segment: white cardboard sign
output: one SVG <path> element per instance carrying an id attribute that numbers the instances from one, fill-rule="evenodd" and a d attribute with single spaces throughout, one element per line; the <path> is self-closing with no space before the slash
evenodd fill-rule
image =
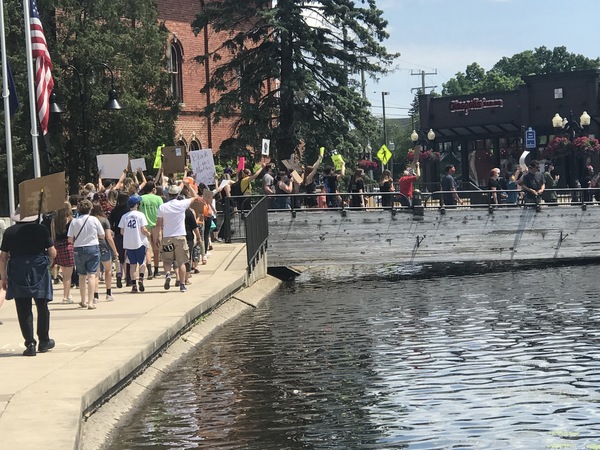
<path id="1" fill-rule="evenodd" d="M 130 164 L 132 172 L 136 172 L 140 171 L 144 172 L 147 170 L 145 158 L 139 158 L 138 159 L 134 159 L 130 160 Z"/>
<path id="2" fill-rule="evenodd" d="M 97 155 L 97 162 L 98 170 L 102 179 L 119 179 L 124 169 L 128 168 L 129 158 L 128 154 L 106 154 L 102 155 Z"/>
<path id="3" fill-rule="evenodd" d="M 202 149 L 202 150 L 189 151 L 190 161 L 195 179 L 196 184 L 203 183 L 207 186 L 213 185 L 216 171 L 214 161 L 213 154 L 211 149 Z"/>

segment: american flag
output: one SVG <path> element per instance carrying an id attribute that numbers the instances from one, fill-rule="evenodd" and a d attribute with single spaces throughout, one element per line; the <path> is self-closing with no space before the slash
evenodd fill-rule
<path id="1" fill-rule="evenodd" d="M 54 86 L 54 82 L 51 74 L 52 64 L 48 48 L 38 10 L 35 0 L 30 0 L 30 25 L 32 45 L 32 54 L 35 59 L 36 106 L 41 129 L 44 135 L 48 133 L 49 107 L 49 98 Z"/>

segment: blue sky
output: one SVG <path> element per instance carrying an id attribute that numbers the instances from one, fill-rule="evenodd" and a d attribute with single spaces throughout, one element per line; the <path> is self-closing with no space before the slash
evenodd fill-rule
<path id="1" fill-rule="evenodd" d="M 377 82 L 367 78 L 367 93 L 376 116 L 382 116 L 381 91 L 389 92 L 385 100 L 387 118 L 407 117 L 407 109 L 414 95 L 410 89 L 421 86 L 421 77 L 411 75 L 411 71 L 437 72 L 437 75 L 426 76 L 426 86 L 437 86 L 436 91 L 441 93 L 442 85 L 460 71 L 464 72 L 468 63 L 477 62 L 487 71 L 502 57 L 543 46 L 551 49 L 558 46 L 565 46 L 569 52 L 581 54 L 590 58 L 600 57 L 600 24 L 597 16 L 599 0 L 377 0 L 377 7 L 384 11 L 384 16 L 388 21 L 389 39 L 383 43 L 389 51 L 402 53 L 396 62 L 396 71 Z"/>

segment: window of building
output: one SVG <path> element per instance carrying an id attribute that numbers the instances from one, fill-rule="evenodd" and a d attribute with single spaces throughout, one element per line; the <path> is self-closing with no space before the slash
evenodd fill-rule
<path id="1" fill-rule="evenodd" d="M 200 143 L 195 139 L 193 139 L 190 143 L 190 151 L 194 151 L 202 149 L 201 148 Z"/>
<path id="2" fill-rule="evenodd" d="M 182 104 L 184 100 L 183 95 L 182 63 L 183 59 L 183 51 L 179 42 L 175 39 L 171 42 L 168 63 L 168 68 L 170 79 L 170 94 Z"/>

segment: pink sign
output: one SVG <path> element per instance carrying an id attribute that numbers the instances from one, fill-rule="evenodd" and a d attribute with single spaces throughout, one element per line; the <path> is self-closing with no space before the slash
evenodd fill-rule
<path id="1" fill-rule="evenodd" d="M 242 157 L 238 157 L 238 164 L 237 171 L 238 173 L 243 170 L 244 170 L 245 166 L 245 157 L 241 156 Z"/>

